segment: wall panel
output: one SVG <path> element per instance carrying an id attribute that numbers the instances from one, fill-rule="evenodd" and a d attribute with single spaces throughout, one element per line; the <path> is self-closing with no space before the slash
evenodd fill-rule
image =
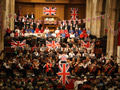
<path id="1" fill-rule="evenodd" d="M 86 10 L 86 5 L 79 5 L 75 4 L 77 5 L 73 4 L 74 5 L 70 4 L 38 4 L 24 3 L 16 3 L 16 7 L 15 11 L 18 15 L 18 9 L 20 5 L 21 7 L 22 16 L 23 15 L 25 15 L 27 11 L 29 13 L 34 12 L 35 14 L 36 19 L 41 19 L 43 16 L 43 7 L 56 7 L 57 9 L 57 11 L 56 16 L 60 18 L 61 20 L 65 20 L 63 19 L 68 20 L 70 19 L 70 8 L 78 8 L 79 9 L 78 13 L 79 19 L 81 19 L 85 18 L 86 14 L 85 16 L 86 12 L 85 14 Z"/>

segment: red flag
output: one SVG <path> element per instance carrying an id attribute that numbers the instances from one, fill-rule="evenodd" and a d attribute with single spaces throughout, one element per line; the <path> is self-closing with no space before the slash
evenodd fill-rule
<path id="1" fill-rule="evenodd" d="M 34 23 L 36 23 L 36 20 L 34 20 Z"/>
<path id="2" fill-rule="evenodd" d="M 21 20 L 21 16 L 19 16 L 19 20 Z"/>
<path id="3" fill-rule="evenodd" d="M 66 20 L 63 20 L 63 23 L 66 24 Z"/>
<path id="4" fill-rule="evenodd" d="M 101 16 L 97 16 L 97 20 L 100 20 Z"/>
<path id="5" fill-rule="evenodd" d="M 13 15 L 9 14 L 9 18 L 13 17 L 11 16 Z"/>
<path id="6" fill-rule="evenodd" d="M 41 24 L 41 20 L 38 20 L 39 24 Z"/>
<path id="7" fill-rule="evenodd" d="M 118 24 L 119 28 L 118 35 L 118 46 L 120 46 L 120 21 Z"/>
<path id="8" fill-rule="evenodd" d="M 71 23 L 71 20 L 68 21 L 70 26 Z"/>
<path id="9" fill-rule="evenodd" d="M 90 22 L 90 18 L 89 17 L 88 22 Z"/>
<path id="10" fill-rule="evenodd" d="M 48 21 L 44 20 L 44 24 L 48 23 L 46 22 Z"/>
<path id="11" fill-rule="evenodd" d="M 61 21 L 59 21 L 59 25 L 61 25 Z"/>
<path id="12" fill-rule="evenodd" d="M 86 23 L 86 19 L 83 19 L 83 23 Z"/>
<path id="13" fill-rule="evenodd" d="M 76 23 L 76 20 L 73 20 L 75 26 Z"/>
<path id="14" fill-rule="evenodd" d="M 93 21 L 95 21 L 95 18 L 93 18 Z"/>
<path id="15" fill-rule="evenodd" d="M 78 24 L 81 24 L 81 19 L 79 19 L 78 22 Z"/>
<path id="16" fill-rule="evenodd" d="M 105 17 L 105 15 L 102 15 L 102 19 L 106 18 Z"/>
<path id="17" fill-rule="evenodd" d="M 54 21 L 55 26 L 57 23 L 57 21 Z"/>
<path id="18" fill-rule="evenodd" d="M 49 21 L 49 24 L 52 24 L 52 21 Z"/>

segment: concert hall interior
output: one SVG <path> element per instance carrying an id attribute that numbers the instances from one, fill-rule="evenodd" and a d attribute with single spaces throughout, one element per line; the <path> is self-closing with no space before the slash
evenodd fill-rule
<path id="1" fill-rule="evenodd" d="M 119 90 L 120 88 L 120 0 L 0 0 L 0 90 Z"/>

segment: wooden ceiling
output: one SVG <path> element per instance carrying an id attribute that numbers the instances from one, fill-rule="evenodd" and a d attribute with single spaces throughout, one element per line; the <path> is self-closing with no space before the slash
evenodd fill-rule
<path id="1" fill-rule="evenodd" d="M 52 3 L 65 4 L 86 4 L 86 0 L 15 0 L 16 2 L 27 3 L 51 3 L 52 5 Z"/>

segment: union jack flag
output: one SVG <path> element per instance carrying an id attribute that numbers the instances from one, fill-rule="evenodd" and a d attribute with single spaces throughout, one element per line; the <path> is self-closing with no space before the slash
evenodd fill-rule
<path id="1" fill-rule="evenodd" d="M 63 61 L 67 60 L 67 58 L 65 54 L 62 54 L 61 57 L 62 62 Z"/>
<path id="2" fill-rule="evenodd" d="M 44 8 L 43 13 L 43 15 L 56 15 L 56 9 L 57 11 L 56 7 L 44 7 L 43 10 Z"/>
<path id="3" fill-rule="evenodd" d="M 56 47 L 60 46 L 59 42 L 55 41 L 46 41 L 46 46 L 49 48 L 56 48 Z"/>
<path id="4" fill-rule="evenodd" d="M 22 49 L 26 44 L 26 40 L 20 41 L 16 41 L 12 40 L 11 44 L 11 48 L 21 47 Z"/>
<path id="5" fill-rule="evenodd" d="M 69 64 L 65 63 L 63 64 L 59 64 L 59 69 L 58 76 L 61 83 L 62 81 L 62 84 L 68 84 L 69 83 L 70 75 L 70 68 Z"/>
<path id="6" fill-rule="evenodd" d="M 82 44 L 85 48 L 89 48 L 90 46 L 90 42 L 89 41 L 87 42 L 83 42 L 85 41 L 81 40 L 81 46 Z"/>
<path id="7" fill-rule="evenodd" d="M 78 20 L 78 8 L 71 8 L 71 20 Z"/>

